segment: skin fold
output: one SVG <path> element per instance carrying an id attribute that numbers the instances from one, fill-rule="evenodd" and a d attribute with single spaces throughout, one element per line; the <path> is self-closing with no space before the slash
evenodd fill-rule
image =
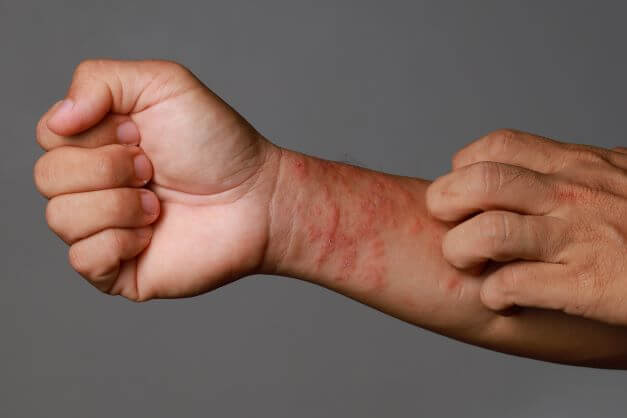
<path id="1" fill-rule="evenodd" d="M 261 273 L 293 277 L 324 286 L 408 322 L 466 342 L 504 352 L 546 360 L 587 366 L 627 368 L 627 329 L 551 311 L 528 309 L 507 317 L 485 307 L 479 294 L 486 274 L 477 269 L 458 269 L 447 262 L 442 251 L 443 239 L 455 224 L 436 220 L 427 213 L 427 181 L 386 174 L 308 156 L 273 145 L 181 65 L 160 61 L 117 61 L 97 60 L 84 62 L 77 68 L 65 101 L 56 104 L 42 117 L 37 129 L 38 142 L 46 151 L 34 167 L 35 183 L 42 194 L 50 199 L 46 211 L 47 223 L 69 246 L 69 260 L 74 269 L 101 291 L 136 301 L 195 296 L 249 275 Z"/>

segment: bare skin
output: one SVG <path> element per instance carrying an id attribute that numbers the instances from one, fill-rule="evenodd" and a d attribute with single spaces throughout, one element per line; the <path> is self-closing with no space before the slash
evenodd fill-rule
<path id="1" fill-rule="evenodd" d="M 169 62 L 87 61 L 78 68 L 67 96 L 71 101 L 55 105 L 38 124 L 38 141 L 47 152 L 35 165 L 35 181 L 39 190 L 50 199 L 46 213 L 49 226 L 70 245 L 70 263 L 80 274 L 104 292 L 137 301 L 194 296 L 254 273 L 279 274 L 310 281 L 334 290 L 404 320 L 454 338 L 504 352 L 557 362 L 600 367 L 627 368 L 627 330 L 555 312 L 528 310 L 516 316 L 502 316 L 484 307 L 480 299 L 481 276 L 453 268 L 441 253 L 442 238 L 451 227 L 428 216 L 425 199 L 428 182 L 385 174 L 302 155 L 273 145 L 184 68 Z M 135 167 L 133 161 L 137 155 L 146 155 L 149 165 Z M 155 198 L 143 212 L 141 194 Z"/>
<path id="2" fill-rule="evenodd" d="M 428 192 L 429 207 L 433 215 L 445 221 L 464 222 L 448 232 L 443 244 L 443 252 L 446 259 L 459 268 L 478 269 L 488 261 L 511 262 L 491 271 L 482 287 L 481 297 L 486 306 L 496 310 L 519 306 L 551 309 L 623 326 L 627 325 L 627 192 L 627 151 L 624 147 L 611 150 L 588 146 L 563 143 L 525 133 L 505 130 L 492 133 L 461 150 L 454 159 L 454 171 L 433 183 Z"/>

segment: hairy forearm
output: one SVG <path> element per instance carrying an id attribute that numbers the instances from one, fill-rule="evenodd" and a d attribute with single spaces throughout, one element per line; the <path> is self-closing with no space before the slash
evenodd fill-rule
<path id="1" fill-rule="evenodd" d="M 427 181 L 384 174 L 349 165 L 321 160 L 282 149 L 279 173 L 270 210 L 269 241 L 263 265 L 263 272 L 304 279 L 334 290 L 406 321 L 457 339 L 501 351 L 558 362 L 610 367 L 627 367 L 627 330 L 547 311 L 529 310 L 507 317 L 496 314 L 484 308 L 479 299 L 480 278 L 451 268 L 444 260 L 441 251 L 441 238 L 450 227 L 429 217 L 424 204 Z"/>

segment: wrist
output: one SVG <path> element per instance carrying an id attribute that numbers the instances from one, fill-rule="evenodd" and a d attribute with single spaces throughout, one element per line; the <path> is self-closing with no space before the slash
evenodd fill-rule
<path id="1" fill-rule="evenodd" d="M 268 239 L 262 269 L 262 273 L 295 277 L 307 279 L 320 278 L 324 276 L 322 268 L 336 246 L 342 197 L 336 195 L 339 172 L 348 165 L 319 159 L 286 149 L 279 148 L 278 166 L 275 185 L 269 205 L 268 216 Z"/>
<path id="2" fill-rule="evenodd" d="M 268 205 L 268 234 L 262 263 L 260 269 L 260 273 L 277 275 L 285 274 L 285 263 L 294 231 L 294 217 L 301 190 L 293 181 L 295 167 L 297 172 L 303 171 L 308 157 L 293 151 L 275 146 L 275 178 L 272 192 Z"/>

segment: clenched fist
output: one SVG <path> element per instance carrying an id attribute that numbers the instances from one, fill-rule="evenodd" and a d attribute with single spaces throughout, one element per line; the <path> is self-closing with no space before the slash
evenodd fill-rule
<path id="1" fill-rule="evenodd" d="M 34 171 L 35 182 L 41 193 L 50 199 L 46 211 L 48 225 L 70 246 L 69 257 L 71 266 L 100 290 L 138 301 L 159 297 L 181 297 L 199 294 L 257 270 L 263 261 L 269 226 L 268 213 L 281 151 L 267 141 L 239 115 L 182 66 L 171 62 L 147 61 L 142 62 L 96 60 L 83 62 L 76 70 L 66 99 L 53 106 L 40 120 L 37 130 L 38 143 L 47 151 L 36 163 Z"/>
<path id="2" fill-rule="evenodd" d="M 436 217 L 446 221 L 465 221 L 448 232 L 443 242 L 443 254 L 449 262 L 462 269 L 479 266 L 489 260 L 508 263 L 487 271 L 481 294 L 482 301 L 491 309 L 500 310 L 513 305 L 553 309 L 615 324 L 627 325 L 627 151 L 623 148 L 608 150 L 589 146 L 568 144 L 516 131 L 498 131 L 475 142 L 459 152 L 454 159 L 454 171 L 430 185 L 427 197 L 430 210 Z"/>

